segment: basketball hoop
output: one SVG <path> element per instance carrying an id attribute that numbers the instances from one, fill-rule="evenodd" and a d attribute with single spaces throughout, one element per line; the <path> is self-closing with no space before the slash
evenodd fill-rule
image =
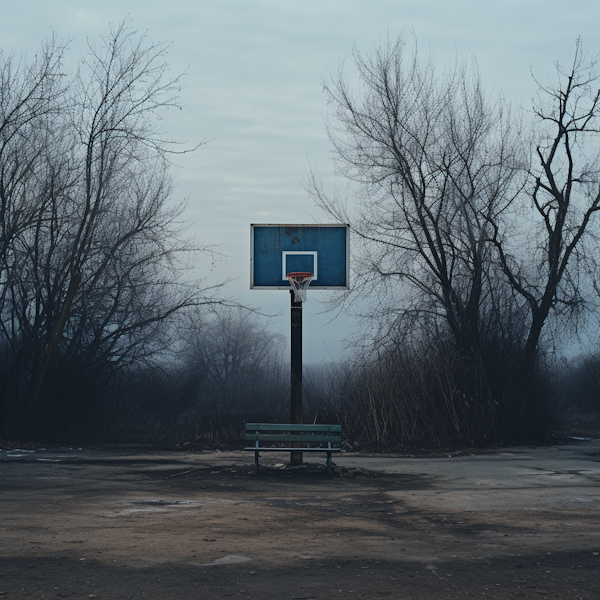
<path id="1" fill-rule="evenodd" d="M 307 302 L 307 290 L 314 277 L 313 273 L 307 272 L 292 272 L 287 274 L 287 278 L 289 281 L 294 293 L 294 298 L 296 302 Z"/>

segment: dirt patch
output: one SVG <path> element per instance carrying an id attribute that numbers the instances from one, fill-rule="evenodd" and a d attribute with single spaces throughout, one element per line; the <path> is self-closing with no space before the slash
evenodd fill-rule
<path id="1" fill-rule="evenodd" d="M 581 458 L 595 448 L 582 448 L 576 459 L 589 461 L 540 480 L 539 469 L 528 468 L 528 485 L 498 489 L 494 478 L 463 484 L 457 475 L 447 480 L 420 463 L 408 473 L 338 465 L 331 480 L 318 462 L 298 469 L 288 468 L 280 456 L 262 460 L 260 477 L 254 477 L 251 452 L 191 454 L 88 451 L 5 453 L 0 456 L 0 598 L 230 598 L 310 600 L 350 597 L 374 599 L 511 598 L 599 599 L 600 595 L 600 508 L 594 458 Z M 507 453 L 506 460 L 521 461 L 522 455 Z M 504 459 L 495 455 L 495 466 Z"/>

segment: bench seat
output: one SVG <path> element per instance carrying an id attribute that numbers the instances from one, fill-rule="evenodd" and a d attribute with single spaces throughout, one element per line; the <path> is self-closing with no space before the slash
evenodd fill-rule
<path id="1" fill-rule="evenodd" d="M 247 423 L 245 427 L 245 440 L 254 442 L 254 446 L 248 446 L 243 449 L 255 452 L 255 474 L 258 474 L 259 466 L 259 453 L 271 451 L 308 452 L 323 452 L 327 454 L 327 463 L 328 475 L 331 475 L 331 453 L 341 451 L 341 425 L 291 424 Z M 265 445 L 265 443 L 278 445 Z"/>

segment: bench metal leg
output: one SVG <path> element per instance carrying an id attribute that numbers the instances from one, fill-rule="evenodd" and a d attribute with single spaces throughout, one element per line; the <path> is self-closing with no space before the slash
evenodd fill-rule
<path id="1" fill-rule="evenodd" d="M 259 442 L 260 441 L 256 440 L 255 445 L 256 450 L 255 451 L 255 457 L 254 472 L 255 476 L 257 476 L 259 471 Z"/>
<path id="2" fill-rule="evenodd" d="M 328 452 L 327 455 L 327 464 L 328 476 L 331 477 L 331 471 L 332 465 L 331 452 Z"/>

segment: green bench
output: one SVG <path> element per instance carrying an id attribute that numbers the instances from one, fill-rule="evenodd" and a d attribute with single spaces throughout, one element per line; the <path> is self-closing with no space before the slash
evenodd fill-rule
<path id="1" fill-rule="evenodd" d="M 245 440 L 254 442 L 254 446 L 245 447 L 246 450 L 255 452 L 255 465 L 254 472 L 258 475 L 259 465 L 259 452 L 275 451 L 322 452 L 327 453 L 327 465 L 328 475 L 331 475 L 331 452 L 339 452 L 342 440 L 340 425 L 290 424 L 247 423 L 245 427 Z M 278 445 L 263 445 L 265 443 Z M 288 446 L 283 448 L 281 444 Z"/>

